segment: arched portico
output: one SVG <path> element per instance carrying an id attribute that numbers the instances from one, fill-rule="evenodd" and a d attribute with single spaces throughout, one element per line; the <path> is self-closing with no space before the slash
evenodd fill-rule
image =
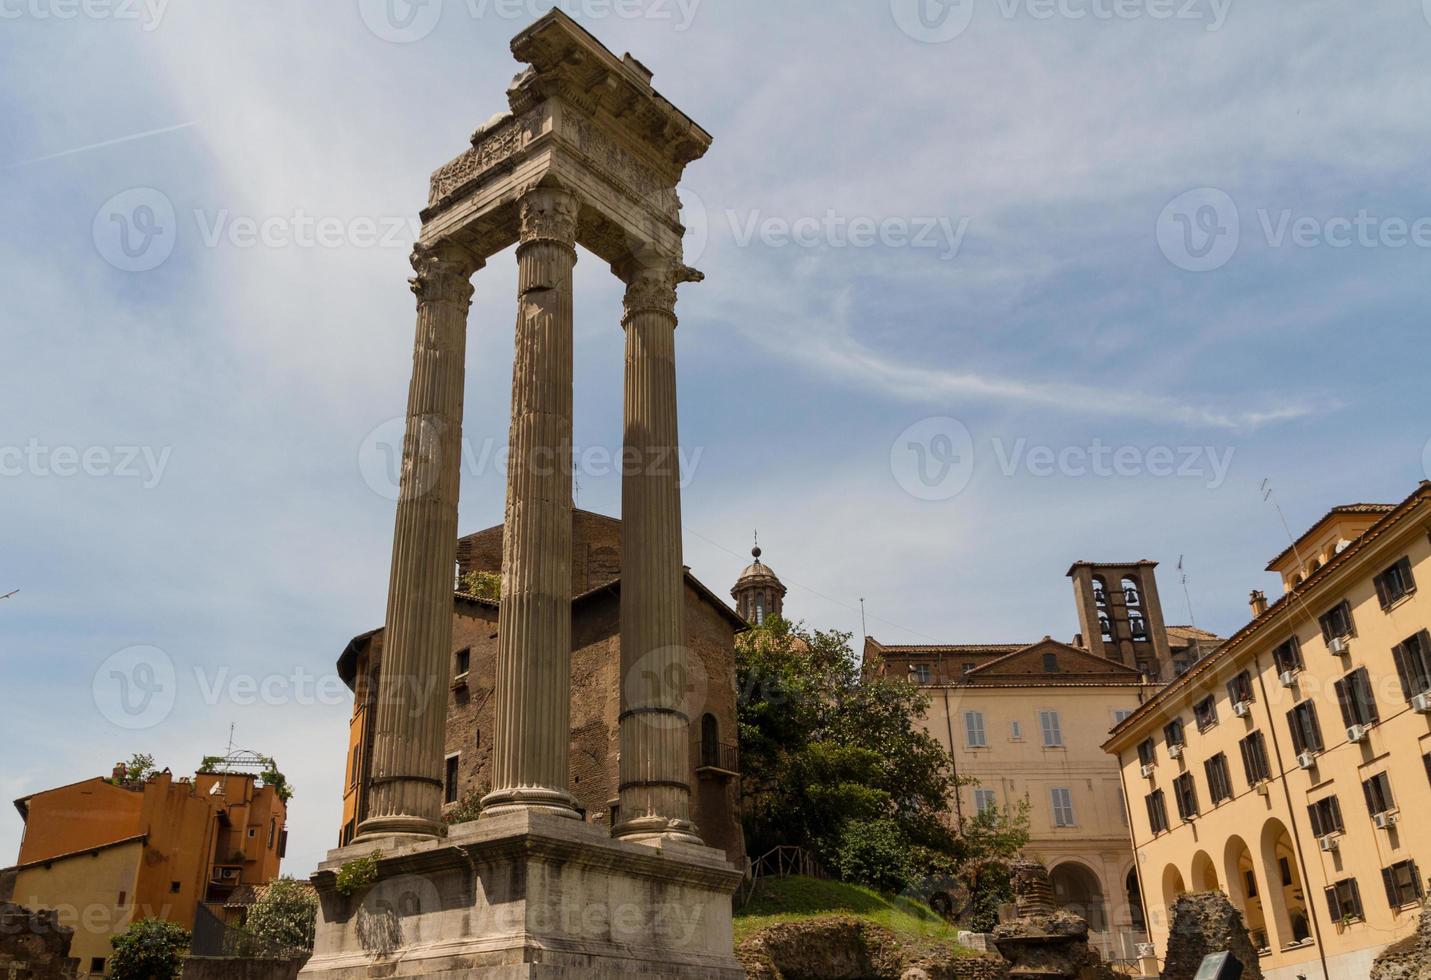
<path id="1" fill-rule="evenodd" d="M 1056 865 L 1050 872 L 1050 879 L 1053 887 L 1055 900 L 1060 907 L 1083 917 L 1088 922 L 1090 930 L 1096 932 L 1108 932 L 1108 915 L 1105 897 L 1097 874 L 1085 864 L 1075 861 L 1069 861 Z"/>

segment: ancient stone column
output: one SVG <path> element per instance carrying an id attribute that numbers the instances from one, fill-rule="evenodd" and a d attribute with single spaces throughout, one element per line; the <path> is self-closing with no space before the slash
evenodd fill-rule
<path id="1" fill-rule="evenodd" d="M 403 833 L 435 835 L 439 832 L 443 787 L 443 752 L 451 639 L 467 317 L 473 290 L 469 279 L 482 264 L 481 258 L 457 244 L 417 245 L 412 256 L 418 316 L 407 416 L 371 760 L 371 787 L 360 832 L 364 835 Z"/>
<path id="2" fill-rule="evenodd" d="M 623 269 L 626 287 L 623 322 L 626 338 L 622 516 L 622 572 L 620 598 L 622 673 L 618 836 L 638 840 L 677 839 L 701 843 L 690 817 L 690 712 L 697 709 L 689 692 L 703 687 L 692 674 L 684 627 L 684 576 L 682 552 L 676 385 L 674 353 L 676 284 L 699 275 L 675 262 L 663 261 Z"/>
<path id="3" fill-rule="evenodd" d="M 574 195 L 557 187 L 542 187 L 525 194 L 520 203 L 519 284 L 496 679 L 491 791 L 483 800 L 484 817 L 521 809 L 542 809 L 577 817 L 575 800 L 568 791 L 570 718 L 573 334 L 572 288 L 578 208 Z"/>

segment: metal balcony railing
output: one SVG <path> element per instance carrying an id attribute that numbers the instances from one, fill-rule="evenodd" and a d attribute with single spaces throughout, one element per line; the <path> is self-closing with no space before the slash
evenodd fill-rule
<path id="1" fill-rule="evenodd" d="M 715 742 L 702 742 L 700 756 L 700 768 L 707 769 L 714 769 L 733 774 L 739 774 L 739 746 L 733 743 Z"/>

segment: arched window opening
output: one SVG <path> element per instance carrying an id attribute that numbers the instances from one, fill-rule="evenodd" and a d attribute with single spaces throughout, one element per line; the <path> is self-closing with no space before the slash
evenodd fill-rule
<path id="1" fill-rule="evenodd" d="M 1125 602 L 1128 606 L 1132 607 L 1141 605 L 1141 593 L 1137 580 L 1130 576 L 1124 578 L 1122 582 L 1122 588 L 1124 595 Z"/>

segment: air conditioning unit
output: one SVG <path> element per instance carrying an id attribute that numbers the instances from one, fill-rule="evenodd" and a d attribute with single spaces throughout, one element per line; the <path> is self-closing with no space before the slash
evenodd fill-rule
<path id="1" fill-rule="evenodd" d="M 1347 738 L 1348 742 L 1354 744 L 1361 743 L 1367 740 L 1368 734 L 1368 730 L 1366 726 L 1360 725 L 1352 725 L 1347 730 Z"/>
<path id="2" fill-rule="evenodd" d="M 1424 714 L 1431 713 L 1431 692 L 1415 695 L 1411 701 L 1411 705 L 1414 711 Z"/>
<path id="3" fill-rule="evenodd" d="M 1182 757 L 1184 747 L 1180 744 L 1172 744 L 1168 746 L 1168 753 L 1171 758 L 1178 759 Z"/>
<path id="4" fill-rule="evenodd" d="M 1156 767 L 1155 764 L 1150 763 L 1141 766 L 1141 775 L 1145 778 L 1151 778 L 1154 773 Z"/>
<path id="5" fill-rule="evenodd" d="M 1398 824 L 1398 814 L 1390 811 L 1385 811 L 1373 815 L 1373 819 L 1375 824 L 1378 829 L 1387 829 Z"/>
<path id="6" fill-rule="evenodd" d="M 1338 850 L 1339 846 L 1339 841 L 1337 837 L 1332 835 L 1327 835 L 1319 838 L 1319 843 L 1320 849 L 1324 852 L 1333 852 Z"/>
<path id="7" fill-rule="evenodd" d="M 1244 718 L 1249 716 L 1251 711 L 1250 704 L 1246 701 L 1239 701 L 1233 704 L 1233 711 L 1234 715 L 1240 718 Z"/>
<path id="8" fill-rule="evenodd" d="M 1310 752 L 1303 752 L 1297 756 L 1297 762 L 1300 768 L 1306 770 L 1312 769 L 1316 764 L 1316 757 L 1314 753 Z"/>
<path id="9" fill-rule="evenodd" d="M 1261 780 L 1255 784 L 1254 788 L 1258 795 L 1264 796 L 1264 797 L 1269 795 L 1269 785 L 1267 780 Z"/>
<path id="10" fill-rule="evenodd" d="M 1281 673 L 1279 676 L 1280 683 L 1285 687 L 1290 688 L 1296 685 L 1297 679 L 1297 671 L 1289 670 Z"/>
<path id="11" fill-rule="evenodd" d="M 1350 650 L 1349 644 L 1345 637 L 1338 637 L 1331 640 L 1328 646 L 1330 652 L 1335 655 L 1342 656 L 1349 654 Z"/>

